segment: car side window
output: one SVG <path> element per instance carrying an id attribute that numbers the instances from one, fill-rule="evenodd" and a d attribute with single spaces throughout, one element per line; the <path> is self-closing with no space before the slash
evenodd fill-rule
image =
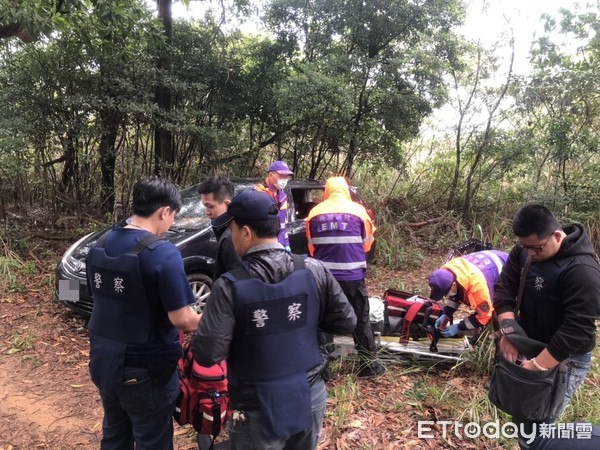
<path id="1" fill-rule="evenodd" d="M 323 200 L 324 188 L 309 188 L 303 189 L 299 189 L 292 189 L 292 195 L 295 213 L 294 218 L 296 220 L 307 218 L 312 208 Z"/>

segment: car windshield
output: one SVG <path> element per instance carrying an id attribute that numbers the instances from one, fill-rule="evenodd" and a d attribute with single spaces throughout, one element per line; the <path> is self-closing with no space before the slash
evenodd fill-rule
<path id="1" fill-rule="evenodd" d="M 195 230 L 204 228 L 208 225 L 210 221 L 206 215 L 205 209 L 200 200 L 200 197 L 197 191 L 198 185 L 194 185 L 181 191 L 182 203 L 182 207 L 177 215 L 172 228 L 177 229 Z M 256 185 L 256 181 L 244 180 L 235 183 L 235 187 L 236 193 L 242 190 L 252 188 Z"/>
<path id="2" fill-rule="evenodd" d="M 205 209 L 200 200 L 196 185 L 181 191 L 182 203 L 182 209 L 178 212 L 172 228 L 183 229 L 200 229 L 207 226 L 210 220 L 206 215 Z"/>

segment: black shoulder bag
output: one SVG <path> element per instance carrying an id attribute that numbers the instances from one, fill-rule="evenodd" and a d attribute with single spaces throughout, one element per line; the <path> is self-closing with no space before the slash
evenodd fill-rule
<path id="1" fill-rule="evenodd" d="M 490 383 L 488 397 L 491 403 L 517 420 L 542 421 L 551 418 L 556 418 L 564 401 L 567 385 L 567 362 L 564 361 L 555 367 L 546 371 L 535 371 L 524 368 L 507 360 L 502 356 L 497 348 L 495 360 L 495 364 Z M 545 348 L 546 344 L 527 338 L 523 331 L 516 323 L 522 299 L 527 272 L 531 261 L 527 257 L 521 276 L 516 305 L 515 318 L 510 325 L 500 329 L 496 334 L 506 336 L 523 353 L 519 344 L 526 344 L 527 350 L 535 356 Z"/>

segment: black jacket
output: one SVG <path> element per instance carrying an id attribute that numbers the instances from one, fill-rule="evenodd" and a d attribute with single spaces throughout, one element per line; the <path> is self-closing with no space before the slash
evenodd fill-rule
<path id="1" fill-rule="evenodd" d="M 547 338 L 533 337 L 547 343 L 547 349 L 556 360 L 561 361 L 574 354 L 587 353 L 595 347 L 596 335 L 595 321 L 600 317 L 600 269 L 593 246 L 583 227 L 578 224 L 563 227 L 563 231 L 567 234 L 557 254 L 546 261 L 532 263 L 525 287 L 522 303 L 521 312 L 528 301 L 528 312 L 537 311 L 535 315 L 536 329 L 527 330 L 527 325 L 520 322 L 528 336 L 543 331 Z M 516 307 L 516 299 L 522 267 L 527 251 L 516 245 L 511 251 L 496 286 L 493 304 L 497 314 L 514 311 Z M 553 291 L 545 296 L 543 290 L 546 284 L 553 286 Z M 555 279 L 551 279 L 550 273 L 560 273 Z M 553 265 L 565 267 L 558 270 Z"/>
<path id="2" fill-rule="evenodd" d="M 194 357 L 199 364 L 208 367 L 227 358 L 235 326 L 235 320 L 232 281 L 222 277 L 214 282 L 211 294 L 208 298 L 199 327 L 192 338 L 191 344 Z M 320 301 L 319 326 L 322 330 L 331 333 L 351 334 L 354 330 L 357 320 L 353 309 L 333 275 L 317 260 L 307 257 L 305 261 L 306 268 L 312 273 L 316 283 Z M 294 269 L 292 256 L 278 243 L 254 246 L 243 259 L 248 263 L 251 274 L 266 282 L 276 283 L 287 277 Z M 243 406 L 252 409 L 256 401 L 252 388 L 248 396 L 248 389 L 230 385 L 230 394 L 233 405 L 239 408 Z M 310 381 L 312 369 L 307 375 Z"/>
<path id="3" fill-rule="evenodd" d="M 231 239 L 231 232 L 227 224 L 219 228 L 213 227 L 213 231 L 217 238 L 217 248 L 214 267 L 213 282 L 223 274 L 232 269 L 240 260 L 239 256 L 236 252 Z"/>

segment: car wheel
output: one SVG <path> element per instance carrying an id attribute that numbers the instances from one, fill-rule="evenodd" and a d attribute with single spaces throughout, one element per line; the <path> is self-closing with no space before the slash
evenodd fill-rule
<path id="1" fill-rule="evenodd" d="M 206 298 L 211 294 L 212 279 L 205 274 L 201 273 L 191 273 L 187 275 L 187 278 L 194 294 L 195 300 L 194 308 L 201 314 L 206 303 Z"/>

